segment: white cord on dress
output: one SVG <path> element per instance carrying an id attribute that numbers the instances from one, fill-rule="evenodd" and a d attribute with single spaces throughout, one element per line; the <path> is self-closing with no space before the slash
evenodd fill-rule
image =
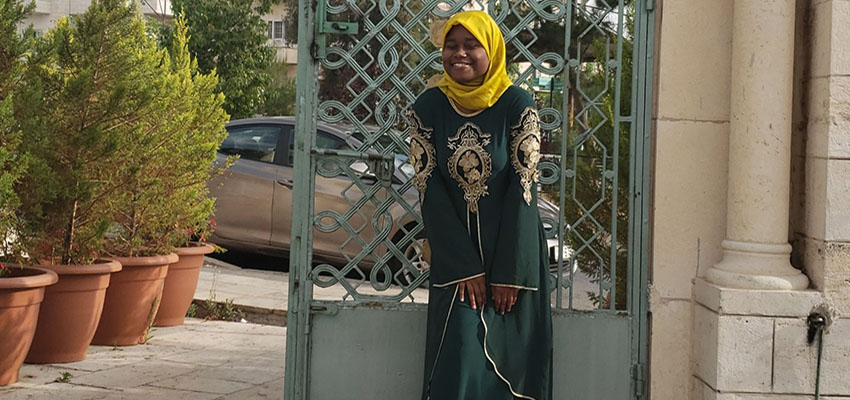
<path id="1" fill-rule="evenodd" d="M 476 218 L 477 228 L 478 238 L 479 250 L 481 259 L 482 267 L 484 266 L 484 259 L 482 241 L 481 237 L 480 222 L 480 217 L 478 213 L 476 213 Z"/>

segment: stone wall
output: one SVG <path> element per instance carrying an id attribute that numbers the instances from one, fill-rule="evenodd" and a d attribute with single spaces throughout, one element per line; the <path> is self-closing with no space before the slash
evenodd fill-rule
<path id="1" fill-rule="evenodd" d="M 850 315 L 850 0 L 796 0 L 791 182 L 789 238 L 794 248 L 792 265 L 803 269 L 812 282 L 809 290 L 787 290 L 729 289 L 701 279 L 705 271 L 721 261 L 727 225 L 733 9 L 736 1 L 763 1 L 767 0 L 665 0 L 657 2 L 656 92 L 650 309 L 651 313 L 650 390 L 652 400 L 798 400 L 813 398 L 818 346 L 806 343 L 806 316 L 818 305 L 828 305 L 838 318 L 825 334 L 821 393 L 834 400 L 850 400 L 850 322 L 841 318 Z"/>
<path id="2" fill-rule="evenodd" d="M 804 267 L 815 288 L 824 292 L 826 297 L 841 315 L 850 316 L 850 0 L 822 0 L 811 2 L 807 10 L 806 25 L 810 36 L 800 57 L 807 65 L 803 72 L 803 92 L 799 103 L 802 111 L 800 125 L 806 128 L 805 153 L 798 158 L 804 159 L 805 169 L 803 216 L 805 221 L 796 227 L 794 237 L 800 245 Z"/>
<path id="3" fill-rule="evenodd" d="M 657 56 L 654 164 L 651 281 L 651 297 L 650 393 L 652 399 L 687 400 L 690 392 L 693 303 L 692 298 L 692 285 L 695 278 L 721 258 L 720 245 L 725 235 L 730 86 L 732 0 L 695 1 L 691 0 L 666 0 L 658 3 Z"/>

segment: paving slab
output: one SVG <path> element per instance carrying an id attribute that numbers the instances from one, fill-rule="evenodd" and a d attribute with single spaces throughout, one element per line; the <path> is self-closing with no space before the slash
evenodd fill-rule
<path id="1" fill-rule="evenodd" d="M 206 321 L 187 317 L 185 325 L 165 328 L 153 328 L 151 339 L 146 344 L 122 347 L 91 346 L 85 361 L 62 364 L 25 364 L 21 371 L 19 382 L 0 388 L 0 400 L 55 400 L 87 400 L 110 399 L 142 400 L 163 399 L 196 400 L 274 398 L 282 398 L 285 356 L 285 327 L 223 321 Z M 64 382 L 58 382 L 64 376 L 68 377 Z"/>
<path id="2" fill-rule="evenodd" d="M 284 387 L 284 384 L 282 380 L 274 380 L 258 386 L 228 395 L 222 397 L 217 400 L 245 400 L 268 399 L 281 399 Z"/>

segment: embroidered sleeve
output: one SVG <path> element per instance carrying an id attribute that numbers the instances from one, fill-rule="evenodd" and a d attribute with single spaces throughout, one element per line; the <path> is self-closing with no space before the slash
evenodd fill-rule
<path id="1" fill-rule="evenodd" d="M 537 167 L 540 156 L 541 133 L 539 127 L 539 120 L 537 112 L 534 108 L 528 107 L 521 113 L 518 124 L 511 128 L 511 162 L 520 178 L 520 182 L 523 192 L 523 198 L 528 205 L 531 205 L 532 195 L 532 185 L 539 180 L 539 173 Z"/>
<path id="2" fill-rule="evenodd" d="M 436 164 L 436 155 L 434 146 L 431 143 L 433 129 L 424 127 L 420 119 L 412 109 L 407 113 L 408 121 L 408 133 L 410 140 L 410 162 L 414 170 L 414 175 L 413 179 L 414 185 L 420 193 L 423 196 L 427 188 L 427 181 L 431 174 Z"/>

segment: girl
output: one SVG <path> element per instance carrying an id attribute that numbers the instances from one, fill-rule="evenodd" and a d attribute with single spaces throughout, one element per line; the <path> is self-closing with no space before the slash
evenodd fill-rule
<path id="1" fill-rule="evenodd" d="M 422 400 L 551 400 L 552 335 L 545 240 L 536 204 L 540 139 L 539 121 L 533 97 L 526 91 L 511 85 L 505 66 L 506 46 L 497 24 L 486 12 L 470 11 L 456 14 L 448 20 L 443 31 L 442 59 L 445 72 L 436 86 L 419 95 L 408 116 L 411 161 L 416 171 L 414 182 L 422 197 L 421 211 L 432 252 L 425 377 Z"/>

